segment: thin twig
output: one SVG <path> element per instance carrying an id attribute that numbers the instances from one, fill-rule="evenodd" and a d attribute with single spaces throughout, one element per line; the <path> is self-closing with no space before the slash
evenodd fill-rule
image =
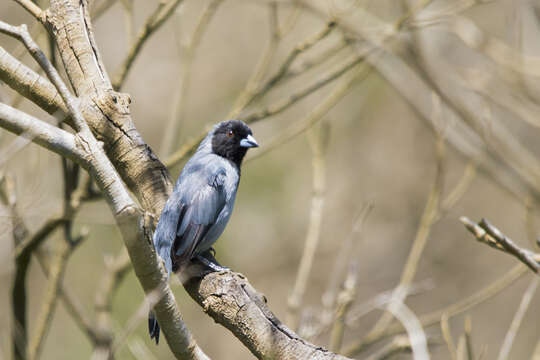
<path id="1" fill-rule="evenodd" d="M 148 17 L 137 36 L 137 40 L 132 44 L 130 49 L 120 68 L 113 77 L 113 87 L 119 90 L 122 86 L 128 73 L 132 66 L 134 61 L 139 54 L 143 46 L 153 33 L 160 28 L 163 23 L 168 19 L 183 0 L 169 0 L 167 3 L 160 2 L 152 14 Z"/>
<path id="2" fill-rule="evenodd" d="M 327 124 L 314 129 L 309 138 L 312 151 L 312 164 L 313 168 L 312 179 L 312 184 L 313 188 L 311 201 L 310 218 L 303 251 L 298 269 L 294 286 L 288 298 L 288 309 L 286 319 L 286 323 L 293 329 L 298 329 L 298 312 L 301 306 L 317 248 L 320 236 L 320 231 L 322 224 L 322 216 L 324 205 L 326 186 L 326 153 L 328 145 L 329 133 L 329 125 Z"/>
<path id="3" fill-rule="evenodd" d="M 512 255 L 528 266 L 533 272 L 538 273 L 540 266 L 540 254 L 531 251 L 520 247 L 507 237 L 498 229 L 491 224 L 485 219 L 483 219 L 477 224 L 466 217 L 461 217 L 460 220 L 470 232 L 474 235 L 477 240 L 494 248 Z"/>
<path id="4" fill-rule="evenodd" d="M 329 350 L 339 353 L 342 345 L 345 328 L 345 318 L 356 296 L 356 292 L 358 273 L 358 265 L 356 262 L 352 262 L 349 266 L 349 270 L 346 277 L 343 287 L 343 289 L 339 295 L 337 301 L 337 307 L 336 314 L 330 337 L 330 341 Z"/>
<path id="5" fill-rule="evenodd" d="M 406 296 L 406 293 L 399 292 L 401 288 L 410 286 L 413 280 L 424 249 L 427 243 L 432 226 L 437 218 L 440 200 L 443 189 L 444 175 L 444 139 L 439 135 L 436 142 L 436 150 L 437 157 L 435 178 L 428 197 L 425 208 L 423 213 L 406 263 L 403 269 L 399 284 L 396 288 L 396 296 L 399 294 Z M 385 312 L 365 337 L 369 337 L 379 333 L 383 333 L 392 320 L 392 314 Z M 400 302 L 405 299 L 399 299 Z"/>
<path id="6" fill-rule="evenodd" d="M 291 65 L 298 56 L 307 51 L 329 35 L 335 27 L 335 23 L 331 21 L 326 23 L 323 29 L 313 36 L 296 45 L 288 55 L 275 74 L 268 79 L 253 95 L 247 102 L 244 107 L 246 107 L 258 99 L 263 97 L 267 92 L 278 84 L 282 80 L 283 80 L 288 73 Z"/>
<path id="7" fill-rule="evenodd" d="M 466 346 L 467 356 L 468 360 L 476 360 L 474 353 L 472 338 L 472 320 L 469 314 L 465 317 L 464 330 L 464 334 Z"/>
<path id="8" fill-rule="evenodd" d="M 329 282 L 326 290 L 322 296 L 321 301 L 324 309 L 321 318 L 321 322 L 324 324 L 328 324 L 332 321 L 334 314 L 335 303 L 340 280 L 342 277 L 347 265 L 350 261 L 351 255 L 355 253 L 353 246 L 355 242 L 359 241 L 359 238 L 363 230 L 365 221 L 373 208 L 373 204 L 370 202 L 364 204 L 354 222 L 350 234 L 344 238 L 341 244 L 340 249 L 336 255 L 333 268 L 331 272 Z"/>
<path id="9" fill-rule="evenodd" d="M 275 54 L 282 35 L 279 31 L 278 11 L 276 3 L 269 3 L 269 38 L 266 46 L 255 68 L 247 82 L 245 87 L 237 98 L 232 108 L 228 113 L 227 118 L 236 118 L 241 112 L 252 100 L 256 93 L 261 81 L 267 72 Z"/>
<path id="10" fill-rule="evenodd" d="M 500 350 L 497 360 L 505 360 L 509 358 L 510 352 L 512 348 L 513 343 L 526 312 L 535 294 L 538 287 L 540 281 L 540 277 L 534 277 L 531 281 L 528 287 L 524 293 L 521 300 L 520 304 L 515 314 L 511 324 L 506 335 Z"/>
<path id="11" fill-rule="evenodd" d="M 520 264 L 510 270 L 503 276 L 471 295 L 457 302 L 443 308 L 424 315 L 420 316 L 421 323 L 425 327 L 431 326 L 439 323 L 443 314 L 447 313 L 449 318 L 455 316 L 464 312 L 479 304 L 483 303 L 511 285 L 518 279 L 526 274 L 528 268 Z M 366 336 L 360 340 L 349 345 L 343 352 L 346 356 L 354 356 L 363 350 L 368 346 L 388 336 L 401 334 L 404 330 L 401 324 L 394 322 L 383 332 Z"/>
<path id="12" fill-rule="evenodd" d="M 39 21 L 42 22 L 44 21 L 43 10 L 37 5 L 33 2 L 29 0 L 15 0 L 15 1 L 31 14 L 31 15 Z"/>
<path id="13" fill-rule="evenodd" d="M 14 359 L 19 360 L 25 360 L 27 357 L 27 313 L 26 309 L 27 297 L 25 282 L 26 276 L 30 261 L 30 255 L 15 260 L 15 270 L 13 284 L 11 291 L 11 303 L 13 311 L 13 316 L 11 332 L 13 355 Z M 9 211 L 10 215 L 12 229 L 11 232 L 14 245 L 18 246 L 28 234 L 28 230 L 24 222 L 17 209 L 17 200 L 14 180 L 9 176 L 3 175 L 0 182 L 0 199 Z"/>
<path id="14" fill-rule="evenodd" d="M 256 155 L 247 157 L 246 163 L 264 155 L 291 140 L 311 127 L 318 122 L 340 101 L 350 92 L 354 85 L 365 79 L 370 73 L 371 68 L 360 62 L 356 67 L 352 69 L 350 74 L 344 78 L 341 82 L 337 84 L 327 97 L 321 102 L 304 118 L 292 124 L 268 141 L 262 149 L 258 151 Z"/>
<path id="15" fill-rule="evenodd" d="M 252 123 L 262 119 L 274 116 L 286 110 L 293 105 L 328 84 L 337 79 L 354 68 L 359 64 L 363 62 L 364 58 L 363 56 L 354 56 L 353 58 L 336 70 L 330 72 L 320 78 L 312 84 L 294 93 L 289 96 L 274 103 L 263 109 L 244 116 L 239 116 L 239 118 L 247 123 Z"/>
<path id="16" fill-rule="evenodd" d="M 265 109 L 244 117 L 238 117 L 248 123 L 253 123 L 270 116 L 278 114 L 310 94 L 349 71 L 353 74 L 345 80 L 334 89 L 328 97 L 305 118 L 297 123 L 290 126 L 281 136 L 277 136 L 268 143 L 263 150 L 258 152 L 258 156 L 260 156 L 268 151 L 298 135 L 310 127 L 324 116 L 342 97 L 346 95 L 355 81 L 368 73 L 365 68 L 359 68 L 354 72 L 355 65 L 361 64 L 362 58 L 360 57 L 354 59 L 338 70 L 323 77 L 318 81 L 310 86 L 297 92 L 286 98 L 279 101 Z M 193 154 L 199 144 L 205 136 L 207 131 L 205 131 L 197 137 L 185 142 L 183 146 L 168 157 L 163 163 L 168 167 L 172 167 L 184 161 L 189 156 Z M 247 159 L 254 159 L 256 156 Z"/>
<path id="17" fill-rule="evenodd" d="M 122 248 L 120 252 L 112 262 L 107 265 L 107 269 L 100 283 L 99 288 L 96 294 L 95 305 L 95 309 L 98 329 L 100 337 L 103 340 L 95 347 L 94 352 L 93 359 L 109 359 L 113 353 L 113 340 L 112 317 L 112 302 L 115 293 L 125 276 L 131 268 L 131 263 L 126 249 Z"/>
<path id="18" fill-rule="evenodd" d="M 448 313 L 447 315 L 446 313 L 442 315 L 440 323 L 441 325 L 441 331 L 444 339 L 447 345 L 449 351 L 453 360 L 457 360 L 457 350 L 455 344 L 455 343 L 451 334 L 448 318 Z"/>
<path id="19" fill-rule="evenodd" d="M 99 342 L 99 334 L 95 325 L 88 315 L 88 310 L 84 308 L 81 302 L 67 285 L 65 284 L 60 286 L 59 293 L 60 298 L 63 302 L 66 309 L 82 332 L 87 335 L 90 342 L 94 345 Z M 49 278 L 50 271 L 49 256 L 46 251 L 42 249 L 38 249 L 35 253 L 41 268 L 46 277 Z"/>
<path id="20" fill-rule="evenodd" d="M 48 288 L 44 297 L 42 307 L 35 323 L 34 335 L 29 342 L 28 347 L 28 359 L 35 360 L 39 358 L 45 339 L 47 333 L 51 323 L 59 295 L 59 288 L 62 281 L 71 249 L 71 245 L 63 239 L 59 242 L 49 274 L 48 284 Z"/>
<path id="21" fill-rule="evenodd" d="M 202 37 L 219 6 L 224 0 L 212 0 L 206 5 L 201 14 L 191 36 L 186 45 L 181 45 L 182 49 L 180 68 L 178 92 L 177 92 L 169 121 L 167 125 L 160 151 L 161 155 L 166 156 L 170 154 L 174 143 L 179 135 L 180 126 L 184 121 L 192 75 L 192 67 L 196 52 Z"/>

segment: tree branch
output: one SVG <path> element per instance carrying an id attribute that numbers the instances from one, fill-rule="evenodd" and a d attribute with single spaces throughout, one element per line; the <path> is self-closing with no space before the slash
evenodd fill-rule
<path id="1" fill-rule="evenodd" d="M 138 35 L 136 40 L 132 45 L 127 55 L 114 78 L 113 83 L 113 87 L 116 89 L 120 89 L 134 61 L 148 38 L 171 16 L 174 11 L 183 0 L 170 0 L 167 2 L 160 2 L 152 14 L 147 19 Z"/>
<path id="2" fill-rule="evenodd" d="M 214 320 L 227 328 L 259 359 L 310 359 L 315 360 L 326 359 L 345 360 L 346 358 L 305 341 L 281 323 L 267 306 L 265 297 L 253 288 L 242 274 L 226 271 L 227 272 L 211 273 L 201 279 L 193 278 L 186 283 L 185 287 L 190 295 Z"/>
<path id="3" fill-rule="evenodd" d="M 88 154 L 78 147 L 75 136 L 63 130 L 48 124 L 10 106 L 0 103 L 0 127 L 1 127 L 15 134 L 23 136 L 35 143 L 71 160 L 78 162 L 83 162 Z"/>
<path id="4" fill-rule="evenodd" d="M 527 249 L 520 247 L 498 229 L 487 221 L 486 219 L 482 219 L 479 223 L 475 223 L 466 217 L 461 217 L 460 220 L 465 226 L 475 237 L 478 241 L 496 249 L 507 253 L 515 257 L 530 268 L 533 272 L 538 273 L 540 266 L 540 254 L 535 253 Z"/>

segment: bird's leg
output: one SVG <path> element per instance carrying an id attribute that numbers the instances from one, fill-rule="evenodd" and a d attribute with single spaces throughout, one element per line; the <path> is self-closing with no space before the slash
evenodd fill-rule
<path id="1" fill-rule="evenodd" d="M 217 263 L 217 260 L 215 263 L 210 260 L 206 257 L 201 254 L 199 254 L 194 257 L 207 267 L 211 269 L 216 272 L 226 271 L 230 270 L 229 268 L 225 267 L 222 266 Z"/>

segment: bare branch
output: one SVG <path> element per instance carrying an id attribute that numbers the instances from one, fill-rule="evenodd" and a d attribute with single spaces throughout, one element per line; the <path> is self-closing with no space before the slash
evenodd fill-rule
<path id="1" fill-rule="evenodd" d="M 67 157 L 72 160 L 80 163 L 85 161 L 87 153 L 78 147 L 75 136 L 63 130 L 48 124 L 14 108 L 4 104 L 0 103 L 0 127 L 18 135 L 22 135 L 28 138 L 33 142 L 50 150 L 62 156 Z"/>
<path id="2" fill-rule="evenodd" d="M 278 12 L 277 4 L 275 3 L 268 4 L 269 18 L 269 38 L 267 44 L 262 53 L 260 58 L 245 87 L 238 96 L 232 108 L 229 112 L 226 118 L 236 118 L 241 112 L 252 100 L 256 93 L 260 83 L 268 70 L 276 51 L 282 36 L 279 29 Z"/>
<path id="3" fill-rule="evenodd" d="M 402 272 L 400 281 L 393 296 L 396 297 L 396 301 L 403 302 L 404 298 L 400 299 L 396 296 L 406 296 L 402 289 L 410 286 L 413 280 L 424 249 L 427 243 L 432 226 L 436 221 L 440 204 L 439 204 L 443 189 L 444 175 L 444 160 L 445 148 L 443 138 L 439 135 L 436 142 L 436 150 L 437 158 L 435 178 L 429 194 L 426 203 L 408 258 Z M 373 337 L 384 332 L 392 320 L 392 314 L 388 310 L 380 318 L 366 336 L 366 338 Z"/>
<path id="4" fill-rule="evenodd" d="M 343 289 L 338 296 L 337 301 L 336 313 L 331 333 L 329 349 L 339 353 L 341 349 L 345 330 L 345 318 L 356 296 L 358 275 L 358 263 L 353 262 L 349 265 L 349 269 L 343 285 Z"/>
<path id="5" fill-rule="evenodd" d="M 67 110 L 60 96 L 53 85 L 47 80 L 12 56 L 0 46 L 0 79 L 18 93 L 35 103 L 44 110 L 50 114 L 59 115 L 60 119 L 66 117 Z"/>
<path id="6" fill-rule="evenodd" d="M 175 97 L 176 99 L 173 105 L 172 113 L 164 133 L 164 136 L 160 151 L 160 155 L 168 156 L 173 148 L 173 144 L 179 135 L 180 126 L 184 120 L 189 92 L 191 84 L 192 66 L 196 51 L 201 41 L 202 36 L 207 28 L 207 27 L 223 0 L 212 0 L 206 5 L 201 14 L 191 36 L 186 45 L 180 44 L 181 48 L 181 59 L 178 92 Z M 176 36 L 180 37 L 181 33 Z"/>
<path id="7" fill-rule="evenodd" d="M 35 323 L 34 335 L 29 342 L 28 347 L 28 360 L 34 360 L 39 359 L 46 335 L 50 326 L 59 296 L 59 291 L 65 270 L 67 265 L 67 261 L 71 252 L 71 245 L 63 238 L 59 243 L 55 253 L 53 262 L 50 270 L 47 289 L 45 294 L 40 312 Z"/>
<path id="8" fill-rule="evenodd" d="M 326 186 L 326 153 L 328 145 L 329 134 L 330 128 L 328 124 L 324 124 L 313 129 L 309 136 L 312 153 L 312 187 L 313 185 L 309 222 L 308 229 L 300 262 L 297 272 L 295 283 L 288 299 L 288 309 L 286 319 L 286 323 L 292 328 L 298 330 L 298 313 L 301 306 L 311 270 L 316 250 L 318 245 L 322 223 Z"/>
<path id="9" fill-rule="evenodd" d="M 252 123 L 262 119 L 276 115 L 287 109 L 299 101 L 333 81 L 349 71 L 359 64 L 363 62 L 364 58 L 363 56 L 355 57 L 351 60 L 350 60 L 338 69 L 328 73 L 309 86 L 294 93 L 284 99 L 280 100 L 264 109 L 245 116 L 239 116 L 239 118 L 247 123 Z"/>
<path id="10" fill-rule="evenodd" d="M 30 0 L 14 0 L 39 21 L 42 22 L 44 21 L 44 13 L 42 9 L 33 2 Z"/>
<path id="11" fill-rule="evenodd" d="M 307 51 L 329 35 L 335 27 L 335 23 L 330 21 L 325 26 L 322 30 L 310 38 L 296 45 L 283 62 L 275 74 L 266 81 L 251 97 L 247 102 L 244 107 L 248 106 L 258 99 L 264 96 L 267 92 L 284 79 L 289 72 L 291 65 L 298 56 Z"/>
<path id="12" fill-rule="evenodd" d="M 121 88 L 133 63 L 140 52 L 143 46 L 152 34 L 161 27 L 162 24 L 168 19 L 183 0 L 170 0 L 167 2 L 160 2 L 152 14 L 147 19 L 140 32 L 138 33 L 137 38 L 131 47 L 125 59 L 114 77 L 113 86 L 116 90 Z"/>
<path id="13" fill-rule="evenodd" d="M 346 358 L 305 341 L 281 323 L 270 310 L 266 304 L 266 299 L 252 287 L 242 274 L 225 271 L 227 272 L 211 273 L 201 279 L 193 278 L 184 285 L 190 295 L 214 320 L 227 328 L 259 359 L 311 359 L 315 360 L 322 359 L 345 360 Z"/>
<path id="14" fill-rule="evenodd" d="M 443 314 L 447 314 L 449 318 L 462 313 L 477 305 L 486 301 L 511 285 L 518 279 L 526 274 L 527 268 L 520 264 L 509 271 L 503 276 L 471 295 L 455 303 L 433 312 L 420 316 L 421 323 L 425 327 L 431 326 L 439 323 Z M 394 322 L 384 332 L 370 335 L 365 337 L 359 341 L 348 346 L 343 353 L 347 356 L 354 356 L 363 350 L 368 346 L 373 344 L 386 337 L 393 335 L 401 334 L 404 330 L 401 324 Z"/>
<path id="15" fill-rule="evenodd" d="M 477 224 L 466 217 L 461 217 L 460 220 L 470 232 L 474 235 L 477 240 L 490 246 L 498 250 L 511 254 L 525 264 L 534 272 L 538 273 L 540 266 L 540 254 L 537 254 L 527 249 L 522 248 L 515 244 L 512 240 L 507 237 L 498 229 L 491 224 L 485 219 L 483 219 Z"/>

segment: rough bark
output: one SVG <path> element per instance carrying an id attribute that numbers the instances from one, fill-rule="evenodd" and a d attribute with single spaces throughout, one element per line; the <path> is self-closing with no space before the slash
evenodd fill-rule
<path id="1" fill-rule="evenodd" d="M 242 274 L 227 271 L 218 273 L 210 273 L 202 278 L 193 278 L 185 284 L 185 288 L 193 299 L 200 304 L 204 311 L 218 323 L 226 327 L 259 359 L 330 359 L 343 360 L 347 358 L 305 341 L 283 324 L 272 312 L 267 305 L 267 301 L 265 297 L 254 289 Z"/>
<path id="2" fill-rule="evenodd" d="M 86 120 L 96 137 L 104 143 L 104 148 L 109 158 L 130 190 L 136 195 L 145 210 L 157 217 L 161 212 L 171 189 L 171 180 L 165 167 L 142 138 L 136 129 L 129 111 L 130 95 L 114 91 L 104 67 L 94 39 L 88 12 L 84 1 L 64 0 L 51 1 L 51 6 L 47 14 L 47 24 L 55 37 L 65 69 L 77 96 L 82 100 L 81 110 Z"/>
<path id="3" fill-rule="evenodd" d="M 85 0 L 51 0 L 51 7 L 46 13 L 44 23 L 54 35 L 67 75 L 78 98 L 77 106 L 96 138 L 102 142 L 107 157 L 102 156 L 101 148 L 92 137 L 78 136 L 77 147 L 82 146 L 86 156 L 79 163 L 88 170 L 102 191 L 110 206 L 122 235 L 136 274 L 147 295 L 158 291 L 160 295 L 154 309 L 170 348 L 177 358 L 188 359 L 206 359 L 207 357 L 197 345 L 183 322 L 168 284 L 166 275 L 152 246 L 150 232 L 151 222 L 144 212 L 132 201 L 119 180 L 116 172 L 138 198 L 145 211 L 157 219 L 171 191 L 171 183 L 168 172 L 137 131 L 129 112 L 129 96 L 113 90 L 94 41 Z M 229 329 L 260 359 L 347 359 L 307 342 L 283 325 L 267 307 L 263 296 L 256 292 L 242 275 L 227 272 L 207 275 L 199 281 L 193 279 L 186 287 L 190 293 L 216 321 Z M 64 103 L 60 102 L 48 83 L 37 78 L 31 71 L 9 79 L 19 93 L 27 91 L 26 95 L 41 106 L 54 113 L 57 108 L 65 111 L 64 102 L 70 110 L 72 106 L 63 93 Z M 38 87 L 33 87 L 29 79 L 34 79 Z M 52 140 L 41 145 L 51 147 Z"/>

